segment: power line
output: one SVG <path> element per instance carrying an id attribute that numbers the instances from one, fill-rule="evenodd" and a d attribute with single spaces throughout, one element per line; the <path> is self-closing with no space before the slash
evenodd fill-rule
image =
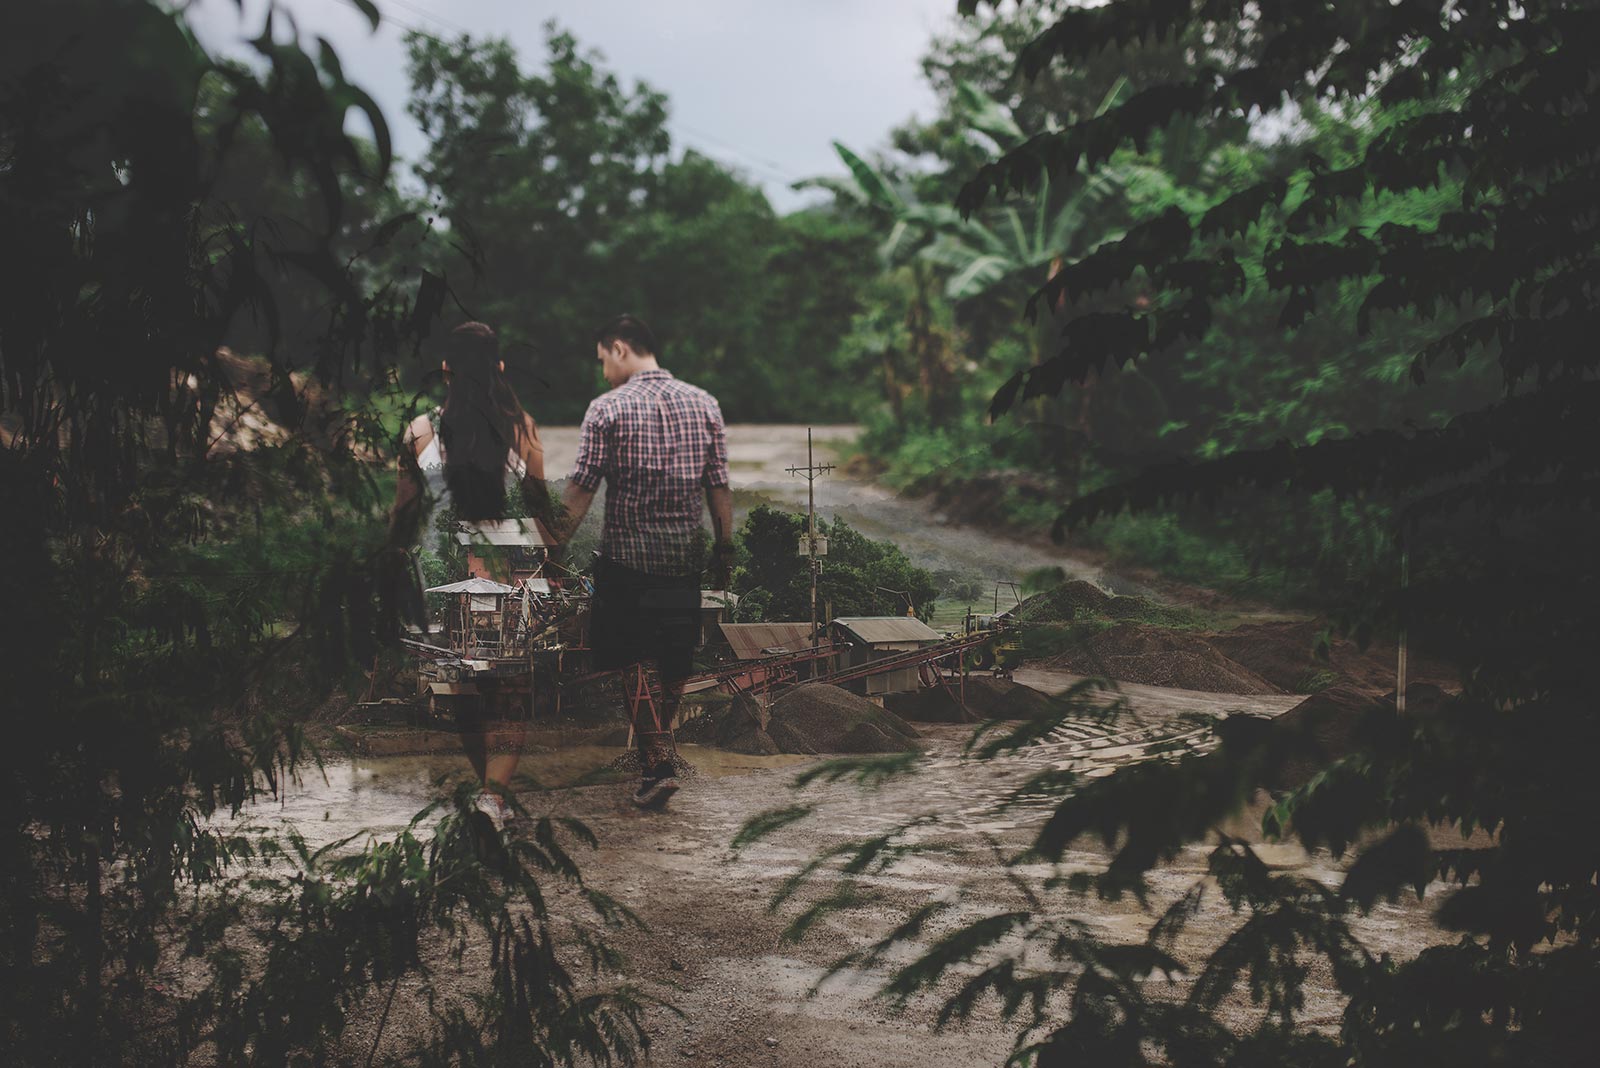
<path id="1" fill-rule="evenodd" d="M 470 35 L 471 31 L 466 27 L 447 18 L 436 14 L 420 5 L 404 0 L 383 0 L 387 3 L 393 4 L 447 28 L 454 30 L 462 34 Z"/>
<path id="2" fill-rule="evenodd" d="M 386 13 L 380 12 L 382 22 L 392 23 L 400 28 L 427 38 L 444 45 L 446 42 L 429 32 Z M 365 16 L 366 12 L 352 0 L 341 0 L 347 6 L 359 12 Z"/>
<path id="3" fill-rule="evenodd" d="M 789 172 L 779 163 L 755 155 L 747 150 L 723 140 L 714 135 L 678 120 L 675 125 L 687 133 L 720 146 L 726 151 L 733 152 L 751 165 L 763 168 L 788 181 L 800 180 Z"/>

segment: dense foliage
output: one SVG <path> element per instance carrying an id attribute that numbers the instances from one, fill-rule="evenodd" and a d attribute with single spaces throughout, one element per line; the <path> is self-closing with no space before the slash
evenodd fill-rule
<path id="1" fill-rule="evenodd" d="M 1433 708 L 1374 706 L 1351 753 L 1272 801 L 1261 831 L 1346 857 L 1343 879 L 1328 881 L 1270 869 L 1247 842 L 1221 831 L 1291 753 L 1289 734 L 1243 716 L 1216 723 L 1216 752 L 1137 764 L 1095 781 L 1047 770 L 1014 795 L 1051 809 L 1017 863 L 1018 908 L 932 930 L 958 900 L 935 900 L 843 964 L 887 964 L 909 950 L 884 993 L 900 1002 L 952 981 L 940 1021 L 962 1021 L 987 999 L 1017 1025 L 1017 1064 L 1587 1064 L 1600 1041 L 1592 1008 L 1600 974 L 1600 803 L 1592 766 L 1600 741 L 1590 673 L 1597 634 L 1596 480 L 1600 419 L 1593 334 L 1600 222 L 1592 204 L 1600 137 L 1593 107 L 1600 12 L 1590 4 L 1387 0 L 1289 4 L 1128 0 L 1063 10 L 1019 51 L 1023 75 L 1075 69 L 1159 41 L 1200 42 L 1175 69 L 1096 116 L 1070 115 L 979 168 L 957 202 L 969 214 L 1057 175 L 1112 166 L 1190 123 L 1227 125 L 1266 116 L 1303 119 L 1316 131 L 1274 166 L 1238 165 L 1164 203 L 1039 285 L 1032 303 L 1053 313 L 1051 350 L 1006 381 L 991 402 L 995 414 L 1113 381 L 1120 367 L 1156 381 L 1216 384 L 1248 417 L 1205 428 L 1210 447 L 1108 473 L 1100 488 L 1066 501 L 1064 525 L 1182 503 L 1256 519 L 1258 501 L 1374 504 L 1392 569 L 1362 568 L 1345 599 L 1369 623 L 1421 635 L 1460 666 L 1462 691 Z M 1202 840 L 1217 840 L 1206 873 L 1133 943 L 1109 941 L 1071 915 L 1083 900 L 1150 892 L 1150 871 Z M 1394 959 L 1367 945 L 1355 920 L 1378 901 L 1427 892 L 1444 938 L 1410 959 Z M 1219 896 L 1240 918 L 1202 962 L 1178 960 L 1174 946 L 1207 899 Z M 1080 690 L 1050 715 L 975 746 L 980 759 L 1026 745 L 1067 718 L 1107 714 Z M 831 855 L 846 878 L 875 876 L 916 845 L 894 831 Z M 1338 1032 L 1306 1025 L 1304 993 L 1314 971 L 1344 1000 Z M 1452 393 L 1450 367 L 1488 368 L 1500 394 Z M 1075 841 L 1098 837 L 1110 858 L 1098 871 L 1062 863 Z M 1335 422 L 1310 427 L 1295 406 L 1344 381 L 1313 405 L 1325 420 L 1343 395 L 1353 403 Z M 1188 970 L 1194 981 L 1174 997 L 1154 977 Z M 1370 381 L 1373 401 L 1360 405 L 1350 375 Z M 1321 140 L 1335 118 L 1340 151 Z"/>
<path id="2" fill-rule="evenodd" d="M 442 289 L 379 269 L 409 218 L 382 219 L 389 162 L 384 119 L 325 45 L 312 54 L 268 17 L 252 67 L 214 62 L 164 3 L 66 0 L 39 7 L 0 39 L 0 486 L 8 516 L 1 528 L 0 709 L 10 732 L 0 763 L 0 1041 L 11 1063 L 321 1063 L 350 1054 L 348 1022 L 408 976 L 424 980 L 453 951 L 491 954 L 482 983 L 438 988 L 402 1041 L 379 1024 L 367 1053 L 461 1063 L 634 1061 L 645 1044 L 633 991 L 595 986 L 593 973 L 616 971 L 604 930 L 629 918 L 603 896 L 584 889 L 564 843 L 594 843 L 581 826 L 536 820 L 527 835 L 507 841 L 470 807 L 471 786 L 394 838 L 313 850 L 293 832 L 252 825 L 255 805 L 313 769 L 301 724 L 310 706 L 377 651 L 401 604 L 384 581 L 384 511 L 393 489 L 373 457 L 393 446 L 405 400 L 393 390 L 396 360 L 413 365 L 442 308 Z M 554 919 L 544 894 L 555 882 L 573 885 L 588 907 Z M 374 131 L 369 145 L 343 132 L 352 110 Z M 260 357 L 235 356 L 223 342 L 259 346 Z"/>
<path id="3" fill-rule="evenodd" d="M 989 202 L 963 217 L 948 201 L 986 154 L 1021 147 L 1027 135 L 1080 118 L 1105 126 L 1108 109 L 1186 73 L 1186 53 L 1226 68 L 1260 46 L 1249 26 L 1218 23 L 1135 40 L 1022 76 L 1009 57 L 1050 24 L 1053 4 L 994 8 L 934 45 L 926 66 L 943 108 L 934 121 L 901 129 L 880 174 L 924 223 L 922 259 L 935 273 L 936 306 L 919 320 L 944 324 L 952 371 L 939 398 L 928 390 L 872 414 L 863 444 L 897 485 L 976 503 L 967 519 L 1045 530 L 1056 512 L 1048 498 L 1078 495 L 1158 460 L 1201 460 L 1282 440 L 1298 443 L 1401 423 L 1433 425 L 1491 399 L 1498 384 L 1493 369 L 1480 362 L 1437 368 L 1431 390 L 1407 388 L 1411 357 L 1426 331 L 1404 315 L 1379 314 L 1381 329 L 1358 331 L 1355 312 L 1376 276 L 1364 269 L 1319 294 L 1323 309 L 1348 312 L 1313 317 L 1289 332 L 1278 327 L 1279 296 L 1263 259 L 1270 230 L 1295 211 L 1313 167 L 1344 168 L 1406 113 L 1367 97 L 1330 104 L 1310 97 L 1254 126 L 1235 115 L 1170 115 L 1135 143 L 1107 143 L 1100 165 L 1039 170 L 1037 185 L 1002 204 Z M 1260 182 L 1284 182 L 1288 200 L 1237 241 L 1237 271 L 1208 304 L 1214 330 L 1185 338 L 1170 360 L 1112 361 L 1079 378 L 1040 380 L 1006 420 L 989 419 L 990 396 L 1055 350 L 1048 313 L 1088 252 L 1179 216 L 1194 218 L 1232 191 Z M 1384 562 L 1364 548 L 1368 530 L 1390 522 L 1386 504 L 1325 499 L 1287 511 L 1262 494 L 1251 522 L 1205 512 L 1119 518 L 1071 535 L 1180 577 L 1331 603 L 1352 573 Z M 1436 218 L 1459 192 L 1460 175 L 1443 173 L 1436 184 L 1346 203 L 1340 222 L 1365 234 Z M 1137 309 L 1160 297 L 1160 281 L 1135 270 L 1093 307 L 1124 301 Z M 857 337 L 881 335 L 885 312 L 859 317 Z M 1029 307 L 1028 297 L 1062 269 L 1061 282 Z M 894 235 L 896 222 L 880 212 L 880 234 Z M 1352 536 L 1363 557 L 1352 570 Z"/>
<path id="4" fill-rule="evenodd" d="M 818 518 L 817 534 L 828 539 L 828 556 L 822 560 L 818 581 L 817 610 L 819 618 L 914 614 L 926 621 L 931 616 L 939 588 L 932 574 L 916 566 L 891 542 L 869 539 L 838 517 L 830 522 Z M 741 596 L 740 619 L 747 621 L 808 621 L 810 617 L 810 570 L 808 561 L 796 552 L 806 528 L 806 515 L 787 513 L 762 504 L 751 510 L 739 532 L 740 563 L 734 575 L 733 588 Z"/>
<path id="5" fill-rule="evenodd" d="M 496 326 L 510 343 L 509 369 L 530 409 L 542 420 L 576 422 L 599 386 L 592 336 L 599 324 L 624 310 L 642 316 L 657 329 L 665 367 L 716 394 L 730 421 L 826 421 L 852 418 L 856 410 L 852 385 L 833 360 L 872 267 L 866 231 L 825 210 L 778 217 L 758 188 L 694 151 L 671 159 L 666 98 L 643 84 L 627 89 L 570 35 L 551 27 L 539 70 L 525 71 L 508 42 L 463 37 L 453 42 L 411 35 L 412 113 L 430 141 L 420 172 L 433 210 L 449 227 L 451 253 L 435 263 L 466 312 Z"/>

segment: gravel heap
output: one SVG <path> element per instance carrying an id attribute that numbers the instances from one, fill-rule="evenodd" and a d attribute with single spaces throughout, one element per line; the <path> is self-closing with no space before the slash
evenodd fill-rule
<path id="1" fill-rule="evenodd" d="M 928 723 L 964 723 L 975 722 L 984 717 L 970 709 L 971 683 L 969 678 L 969 708 L 963 708 L 943 687 L 935 687 L 909 692 L 884 695 L 884 706 L 886 710 L 906 720 Z"/>
<path id="2" fill-rule="evenodd" d="M 705 745 L 745 754 L 770 755 L 782 751 L 767 731 L 768 715 L 752 697 L 742 694 L 730 700 L 707 702 L 703 712 L 676 728 L 674 737 L 681 742 Z"/>
<path id="3" fill-rule="evenodd" d="M 1374 644 L 1363 650 L 1353 641 L 1336 637 L 1329 640 L 1323 657 L 1313 651 L 1323 624 L 1315 621 L 1246 624 L 1228 631 L 1207 636 L 1207 640 L 1226 655 L 1289 693 L 1317 692 L 1339 682 L 1382 691 L 1392 690 L 1396 681 L 1396 653 L 1393 643 Z M 1413 681 L 1426 681 L 1454 688 L 1458 674 L 1445 664 L 1437 663 L 1414 649 L 1410 653 L 1409 677 Z"/>
<path id="4" fill-rule="evenodd" d="M 1050 711 L 1052 700 L 1047 694 L 1011 680 L 974 672 L 966 681 L 964 709 L 942 686 L 915 692 L 885 695 L 885 706 L 887 710 L 907 720 L 930 723 L 969 723 L 989 719 L 1025 720 Z"/>
<path id="5" fill-rule="evenodd" d="M 984 719 L 1029 719 L 1049 709 L 1052 699 L 1042 692 L 1008 679 L 975 674 L 968 677 L 966 685 L 966 705 L 978 717 Z"/>
<path id="6" fill-rule="evenodd" d="M 1015 619 L 1032 623 L 1071 622 L 1077 615 L 1098 613 L 1113 599 L 1111 595 L 1089 582 L 1082 580 L 1073 580 L 1029 597 L 1009 613 Z"/>
<path id="7" fill-rule="evenodd" d="M 1027 598 L 1009 613 L 1010 618 L 1020 623 L 1040 625 L 1095 621 L 1129 621 L 1162 626 L 1193 626 L 1197 619 L 1193 610 L 1159 603 L 1141 597 L 1110 594 L 1088 581 L 1074 580 Z"/>
<path id="8" fill-rule="evenodd" d="M 1203 638 L 1137 623 L 1120 623 L 1045 661 L 1045 665 L 1083 675 L 1104 676 L 1121 681 L 1206 692 L 1241 694 L 1273 694 L 1285 691 L 1231 658 Z"/>
<path id="9" fill-rule="evenodd" d="M 1267 786 L 1283 790 L 1297 788 L 1326 766 L 1356 750 L 1368 725 L 1395 715 L 1395 692 L 1381 693 L 1374 689 L 1341 682 L 1310 696 L 1272 720 L 1272 730 L 1279 735 L 1277 742 L 1283 747 L 1269 773 Z M 1452 696 L 1431 683 L 1417 683 L 1407 687 L 1407 716 L 1417 718 L 1448 713 Z"/>
<path id="10" fill-rule="evenodd" d="M 813 683 L 790 690 L 772 704 L 766 731 L 784 753 L 877 753 L 914 751 L 920 748 L 916 729 L 897 716 L 878 707 L 865 698 L 835 686 Z"/>

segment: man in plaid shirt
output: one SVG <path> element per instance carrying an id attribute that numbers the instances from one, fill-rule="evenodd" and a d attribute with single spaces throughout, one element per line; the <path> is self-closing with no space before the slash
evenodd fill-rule
<path id="1" fill-rule="evenodd" d="M 643 661 L 655 664 L 664 695 L 657 723 L 635 723 L 643 774 L 634 801 L 644 807 L 662 804 L 678 787 L 672 768 L 674 753 L 670 729 L 698 639 L 702 572 L 706 570 L 700 534 L 703 499 L 710 509 L 714 538 L 709 570 L 713 588 L 726 590 L 731 562 L 732 517 L 725 430 L 718 402 L 707 392 L 678 380 L 656 362 L 657 345 L 646 323 L 624 314 L 596 332 L 597 355 L 611 391 L 591 402 L 582 424 L 577 459 L 563 495 L 568 535 L 583 520 L 602 481 L 606 483 L 605 515 L 590 616 L 590 641 L 597 669 L 614 671 Z"/>

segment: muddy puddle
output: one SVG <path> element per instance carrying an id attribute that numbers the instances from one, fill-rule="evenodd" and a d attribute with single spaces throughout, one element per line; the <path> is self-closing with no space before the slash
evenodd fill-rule
<path id="1" fill-rule="evenodd" d="M 1078 842 L 1059 866 L 1003 864 L 1026 846 L 1049 811 L 1045 804 L 997 807 L 1017 785 L 1043 768 L 1070 767 L 1091 778 L 1132 762 L 1203 749 L 1212 743 L 1189 714 L 1235 710 L 1274 716 L 1300 699 L 1291 695 L 1233 696 L 1129 685 L 1120 692 L 1130 708 L 1116 719 L 1085 713 L 1036 746 L 986 762 L 963 758 L 969 726 L 919 724 L 926 750 L 916 773 L 866 791 L 848 782 L 795 787 L 795 772 L 817 758 L 747 756 L 687 745 L 681 749 L 698 771 L 663 812 L 641 812 L 628 803 L 629 782 L 593 779 L 622 749 L 584 744 L 525 756 L 521 769 L 554 788 L 518 794 L 532 811 L 579 818 L 598 836 L 600 848 L 576 854 L 586 883 L 615 896 L 649 925 L 617 936 L 628 963 L 622 977 L 677 1007 L 649 1013 L 656 1063 L 765 1066 L 1001 1064 L 1014 1036 L 988 1005 L 965 1027 L 935 1033 L 931 1021 L 965 971 L 897 1013 L 875 998 L 889 974 L 955 923 L 1021 906 L 1014 875 L 1038 884 L 1053 872 L 1102 869 L 1108 858 L 1095 842 Z M 316 845 L 368 828 L 377 835 L 396 833 L 433 794 L 438 777 L 470 774 L 459 755 L 341 760 L 304 776 L 280 803 L 260 806 L 257 817 L 290 819 Z M 773 894 L 820 853 L 868 835 L 890 832 L 918 816 L 928 817 L 910 835 L 921 848 L 865 880 L 862 905 L 825 917 L 798 944 L 784 937 L 789 923 L 836 885 L 826 876 L 774 909 Z M 1210 843 L 1196 843 L 1151 872 L 1149 903 L 1061 899 L 1054 906 L 1112 941 L 1140 941 L 1157 914 L 1204 875 Z M 1408 957 L 1442 936 L 1422 903 L 1410 899 L 1376 908 L 1356 925 L 1375 950 Z M 953 903 L 945 919 L 871 969 L 823 977 L 840 955 L 868 944 L 935 896 Z M 1210 898 L 1178 948 L 1185 959 L 1201 960 L 1240 920 L 1219 898 Z M 1340 860 L 1285 844 L 1264 844 L 1261 855 L 1269 866 L 1331 883 L 1343 877 Z M 738 829 L 757 813 L 798 802 L 815 806 L 813 816 L 743 849 L 730 848 Z M 1305 1020 L 1312 1026 L 1337 1027 L 1340 1004 L 1328 975 L 1311 975 Z M 1055 693 L 1078 678 L 1065 672 L 1029 670 L 1018 680 Z M 396 1002 L 396 1019 L 425 1019 L 425 995 L 405 987 Z M 1225 831 L 1259 840 L 1260 811 L 1251 808 Z M 1245 1023 L 1258 1011 L 1244 996 L 1221 1010 L 1230 1021 Z M 469 988 L 476 979 L 470 969 L 451 980 Z M 1183 976 L 1171 989 L 1181 997 L 1192 979 Z"/>
<path id="2" fill-rule="evenodd" d="M 321 768 L 307 767 L 273 799 L 266 799 L 246 809 L 241 817 L 252 823 L 295 828 L 313 849 L 357 835 L 355 842 L 393 837 L 410 823 L 414 816 L 454 784 L 474 776 L 469 762 L 461 754 L 433 753 L 422 755 L 327 759 Z M 541 809 L 540 792 L 598 783 L 613 783 L 620 794 L 630 779 L 606 767 L 626 751 L 622 747 L 576 745 L 549 752 L 528 753 L 519 761 L 517 793 L 531 810 Z M 773 756 L 744 755 L 696 745 L 682 745 L 679 752 L 695 766 L 696 782 L 788 767 L 814 758 L 781 754 Z"/>

